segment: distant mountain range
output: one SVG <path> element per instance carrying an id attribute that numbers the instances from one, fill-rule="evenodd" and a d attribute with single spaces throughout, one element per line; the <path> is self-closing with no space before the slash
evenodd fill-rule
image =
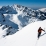
<path id="1" fill-rule="evenodd" d="M 11 6 L 7 5 L 9 6 L 4 6 L 0 7 L 0 28 L 2 25 L 3 27 L 2 28 L 4 31 L 5 28 L 9 28 L 6 30 L 6 34 L 3 36 L 10 35 L 11 35 L 15 33 L 30 23 L 38 21 L 41 21 L 46 19 L 46 8 L 42 8 L 37 10 L 34 10 L 30 8 L 23 6 L 14 4 L 14 5 Z M 5 26 L 3 26 L 3 25 L 4 25 Z"/>

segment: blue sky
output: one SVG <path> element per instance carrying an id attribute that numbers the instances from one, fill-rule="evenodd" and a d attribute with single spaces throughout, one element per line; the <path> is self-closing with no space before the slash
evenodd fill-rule
<path id="1" fill-rule="evenodd" d="M 46 0 L 0 0 L 0 6 L 6 5 L 10 5 L 17 4 L 25 6 L 34 8 L 39 7 L 46 7 Z"/>

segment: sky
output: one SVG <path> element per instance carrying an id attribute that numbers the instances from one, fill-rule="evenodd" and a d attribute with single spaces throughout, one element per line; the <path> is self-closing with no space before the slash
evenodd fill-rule
<path id="1" fill-rule="evenodd" d="M 46 0 L 0 0 L 0 6 L 9 5 L 17 4 L 29 7 L 34 8 L 35 8 L 38 7 L 36 8 L 43 7 L 45 8 L 46 6 Z"/>

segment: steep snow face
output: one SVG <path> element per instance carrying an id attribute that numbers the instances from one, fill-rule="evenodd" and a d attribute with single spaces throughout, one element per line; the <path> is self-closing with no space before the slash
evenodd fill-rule
<path id="1" fill-rule="evenodd" d="M 16 34 L 8 36 L 4 38 L 0 38 L 0 42 L 1 44 L 0 45 L 3 46 L 44 46 L 42 45 L 46 46 L 46 39 L 45 41 L 46 37 L 46 34 L 45 34 L 39 38 L 38 42 L 37 40 L 38 30 L 39 27 L 43 27 L 41 28 L 45 29 L 46 32 L 46 20 L 42 21 L 40 21 L 33 23 L 30 24 L 25 27 L 21 30 L 16 33 Z M 37 45 L 36 43 L 37 41 Z M 43 33 L 44 33 L 44 32 L 43 31 Z M 42 34 L 41 33 L 41 35 L 42 35 Z"/>
<path id="2" fill-rule="evenodd" d="M 2 28 L 5 26 L 3 25 L 2 27 L 1 25 L 0 23 L 1 28 L 0 26 L 0 39 L 4 34 L 5 36 L 7 28 L 3 30 Z"/>
<path id="3" fill-rule="evenodd" d="M 19 26 L 20 25 L 23 27 L 32 22 L 39 20 L 39 19 L 36 18 L 36 16 L 35 11 L 30 8 L 25 7 L 20 5 L 15 5 L 15 4 L 12 6 L 14 10 L 15 8 L 17 12 L 18 12 L 17 17 L 20 22 Z M 14 19 L 13 18 L 13 20 L 14 20 Z"/>
<path id="4" fill-rule="evenodd" d="M 7 25 L 2 25 L 0 22 L 0 38 L 3 37 L 14 34 L 15 33 L 19 30 Z"/>
<path id="5" fill-rule="evenodd" d="M 6 19 L 8 19 L 5 21 L 9 22 L 10 27 L 12 25 L 13 28 L 18 29 L 19 28 L 20 29 L 21 28 L 20 23 L 21 23 L 18 18 L 18 14 L 4 14 L 5 18 Z M 7 21 L 8 20 L 10 21 Z M 8 24 L 7 23 L 7 25 L 8 25 Z M 11 24 L 11 25 L 10 26 L 10 24 Z"/>

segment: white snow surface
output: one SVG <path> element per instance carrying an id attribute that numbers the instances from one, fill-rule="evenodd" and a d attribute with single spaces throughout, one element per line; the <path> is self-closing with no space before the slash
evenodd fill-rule
<path id="1" fill-rule="evenodd" d="M 39 11 L 46 12 L 46 8 L 42 8 L 38 10 L 41 10 Z"/>
<path id="2" fill-rule="evenodd" d="M 7 36 L 3 38 L 3 37 L 0 37 L 0 41 L 0 46 L 46 46 L 46 34 L 40 37 L 38 41 L 37 38 L 38 32 L 37 32 L 39 27 L 42 27 L 46 32 L 46 20 L 42 21 L 40 21 L 32 23 L 23 28 L 23 29 L 12 35 Z M 2 27 L 0 27 L 0 32 L 4 32 L 2 30 Z M 0 33 L 0 36 L 3 34 L 1 33 Z M 44 32 L 43 31 L 43 33 L 44 33 Z"/>

